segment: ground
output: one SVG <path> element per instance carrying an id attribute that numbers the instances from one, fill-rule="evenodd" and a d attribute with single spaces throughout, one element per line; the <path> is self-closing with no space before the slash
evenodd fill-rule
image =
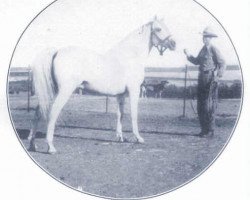
<path id="1" fill-rule="evenodd" d="M 120 198 L 135 198 L 155 195 L 169 191 L 189 181 L 198 175 L 208 167 L 223 149 L 230 137 L 237 119 L 240 107 L 240 100 L 220 100 L 218 106 L 215 137 L 210 139 L 196 137 L 200 130 L 197 117 L 191 106 L 190 101 L 187 101 L 186 117 L 181 117 L 183 110 L 183 102 L 179 99 L 139 99 L 139 129 L 145 140 L 145 144 L 136 143 L 131 130 L 131 124 L 129 103 L 126 99 L 125 116 L 123 129 L 126 142 L 122 143 L 117 141 L 115 132 L 116 122 L 116 102 L 113 97 L 109 97 L 108 110 L 106 114 L 105 97 L 91 96 L 84 96 L 73 94 L 57 121 L 54 143 L 59 153 L 52 155 L 46 154 L 47 146 L 44 138 L 46 124 L 44 120 L 39 126 L 38 138 L 35 142 L 38 146 L 38 152 L 28 152 L 36 162 L 50 174 L 60 181 L 72 187 L 85 192 L 107 197 Z M 25 148 L 29 147 L 27 138 L 31 120 L 34 114 L 34 108 L 37 102 L 34 96 L 31 100 L 31 111 L 27 113 L 27 94 L 23 93 L 18 95 L 10 95 L 9 99 L 11 115 L 16 130 Z"/>

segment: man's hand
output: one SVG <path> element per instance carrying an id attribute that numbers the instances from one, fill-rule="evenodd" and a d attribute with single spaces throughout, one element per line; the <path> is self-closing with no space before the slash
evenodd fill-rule
<path id="1" fill-rule="evenodd" d="M 183 50 L 185 55 L 188 57 L 190 57 L 190 55 L 187 49 L 185 49 Z"/>

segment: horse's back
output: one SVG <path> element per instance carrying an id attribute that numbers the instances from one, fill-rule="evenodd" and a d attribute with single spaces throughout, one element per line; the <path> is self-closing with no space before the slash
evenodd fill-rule
<path id="1" fill-rule="evenodd" d="M 55 61 L 56 64 L 62 65 L 63 64 L 67 70 L 68 68 L 72 69 L 73 67 L 74 71 L 76 69 L 78 70 L 79 65 L 85 64 L 83 65 L 89 65 L 93 64 L 94 61 L 99 60 L 101 56 L 96 53 L 92 51 L 83 49 L 84 48 L 74 46 L 70 46 L 70 47 L 63 48 L 58 50 L 57 55 Z M 85 69 L 86 71 L 86 66 Z"/>
<path id="2" fill-rule="evenodd" d="M 90 87 L 101 92 L 108 92 L 107 87 L 113 88 L 112 94 L 124 90 L 125 86 L 125 81 L 126 73 L 125 67 L 122 66 L 117 59 L 100 55 L 92 51 L 86 50 L 82 48 L 78 47 L 68 47 L 59 50 L 54 60 L 55 72 L 59 81 L 61 85 L 70 83 L 76 85 L 78 85 L 84 81 L 88 82 Z"/>
<path id="3" fill-rule="evenodd" d="M 71 80 L 73 79 L 78 80 L 84 78 L 81 76 L 88 74 L 92 65 L 92 67 L 95 65 L 96 61 L 100 59 L 99 55 L 93 52 L 79 47 L 71 46 L 72 47 L 68 47 L 60 49 L 59 49 L 55 58 L 54 63 L 56 74 L 61 75 L 63 80 L 67 79 Z"/>

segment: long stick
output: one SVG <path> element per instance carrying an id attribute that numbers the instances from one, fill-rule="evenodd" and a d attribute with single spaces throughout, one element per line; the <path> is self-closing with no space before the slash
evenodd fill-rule
<path id="1" fill-rule="evenodd" d="M 29 113 L 30 109 L 30 70 L 28 70 L 28 92 L 27 96 L 28 94 L 27 98 L 28 96 L 28 101 L 27 110 Z"/>
<path id="2" fill-rule="evenodd" d="M 187 77 L 187 64 L 185 67 L 185 76 L 184 89 L 184 93 L 183 108 L 183 117 L 187 116 L 186 115 L 186 91 Z"/>

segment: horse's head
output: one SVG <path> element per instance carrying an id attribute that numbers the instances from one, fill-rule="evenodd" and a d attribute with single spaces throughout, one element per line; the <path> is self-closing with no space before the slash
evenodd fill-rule
<path id="1" fill-rule="evenodd" d="M 154 46 L 157 48 L 161 56 L 162 54 L 163 56 L 164 51 L 169 48 L 171 50 L 175 50 L 176 44 L 176 43 L 173 39 L 166 25 L 165 24 L 163 19 L 159 20 L 156 16 L 153 21 L 150 23 L 151 27 L 150 42 L 150 47 L 149 45 L 150 51 L 153 46 Z"/>

